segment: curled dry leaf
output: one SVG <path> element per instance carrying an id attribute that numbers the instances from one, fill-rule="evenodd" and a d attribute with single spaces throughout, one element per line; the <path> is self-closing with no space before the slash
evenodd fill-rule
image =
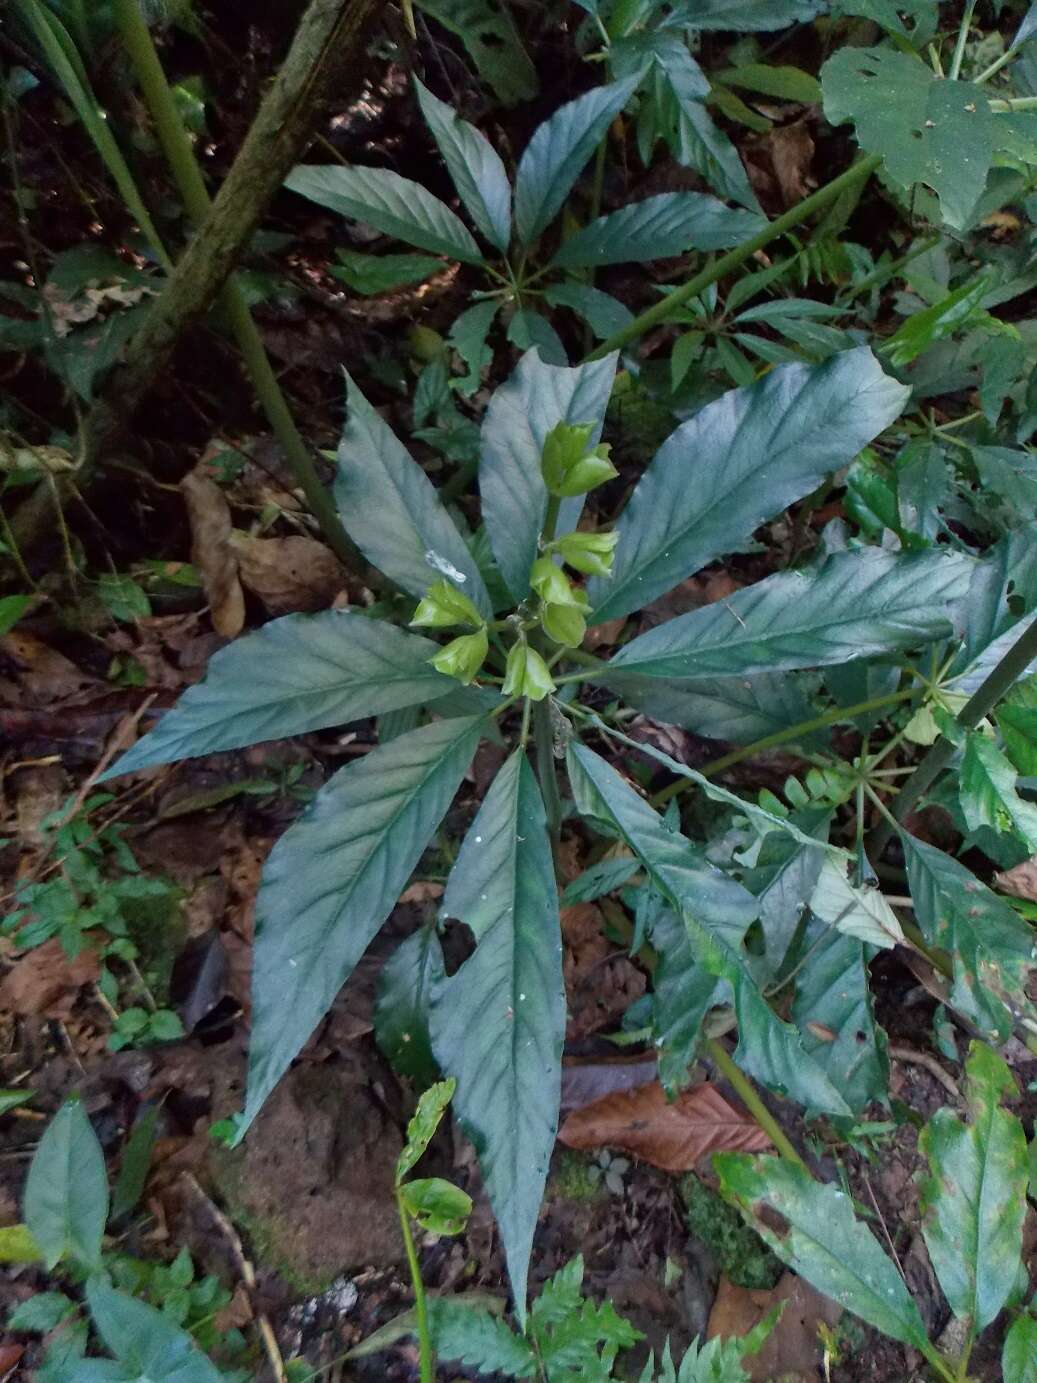
<path id="1" fill-rule="evenodd" d="M 774 1377 L 792 1383 L 808 1383 L 818 1377 L 819 1349 L 817 1330 L 822 1323 L 831 1328 L 838 1322 L 843 1309 L 791 1272 L 785 1272 L 773 1290 L 761 1290 L 739 1287 L 722 1275 L 707 1327 L 707 1338 L 745 1336 L 776 1306 L 783 1303 L 782 1315 L 759 1353 L 743 1359 L 743 1366 L 753 1383 L 764 1383 Z"/>
<path id="2" fill-rule="evenodd" d="M 97 980 L 100 973 L 99 959 L 95 953 L 85 949 L 75 960 L 68 957 L 57 938 L 52 938 L 20 957 L 0 982 L 0 1009 L 22 1016 L 45 1015 L 55 1017 L 64 1016 L 70 1011 L 74 997 L 81 987 Z"/>
<path id="3" fill-rule="evenodd" d="M 771 1148 L 770 1139 L 754 1120 L 728 1103 L 713 1084 L 701 1084 L 681 1093 L 673 1102 L 668 1101 L 660 1083 L 653 1082 L 629 1091 L 617 1091 L 570 1114 L 559 1131 L 559 1140 L 568 1147 L 580 1149 L 616 1148 L 666 1171 L 681 1172 L 692 1170 L 703 1156 L 718 1151 L 762 1152 Z"/>
<path id="4" fill-rule="evenodd" d="M 994 882 L 997 888 L 1003 892 L 1019 898 L 1031 901 L 1037 901 L 1037 857 L 1032 857 L 1008 870 L 999 872 L 994 875 Z"/>
<path id="5" fill-rule="evenodd" d="M 181 481 L 192 534 L 192 561 L 201 573 L 214 627 L 226 638 L 233 638 L 242 631 L 245 617 L 244 598 L 238 574 L 238 559 L 231 542 L 232 524 L 229 505 L 222 490 L 196 468 Z"/>
<path id="6" fill-rule="evenodd" d="M 240 532 L 234 532 L 230 543 L 237 558 L 239 575 L 244 586 L 258 595 L 270 613 L 276 615 L 298 612 L 308 612 L 327 608 L 346 585 L 346 571 L 328 547 L 314 539 L 299 535 L 280 538 L 259 538 Z"/>

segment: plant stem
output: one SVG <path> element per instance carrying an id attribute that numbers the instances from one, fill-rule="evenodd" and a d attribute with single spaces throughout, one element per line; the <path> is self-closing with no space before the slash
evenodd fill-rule
<path id="1" fill-rule="evenodd" d="M 232 274 L 222 288 L 221 301 L 265 413 L 301 489 L 336 555 L 347 565 L 355 565 L 357 552 L 341 525 L 333 501 L 317 475 L 311 452 L 297 429 L 237 279 Z M 141 14 L 138 0 L 114 0 L 115 16 L 161 144 L 190 220 L 199 228 L 210 212 L 211 200 L 149 30 Z"/>
<path id="2" fill-rule="evenodd" d="M 976 0 L 970 0 L 966 5 L 961 21 L 951 65 L 948 75 L 949 80 L 955 80 L 959 78 L 972 19 L 976 5 Z"/>
<path id="3" fill-rule="evenodd" d="M 548 828 L 553 850 L 556 855 L 560 838 L 562 810 L 553 751 L 553 731 L 548 700 L 542 700 L 533 706 L 533 725 L 536 756 L 536 767 L 544 802 Z"/>
<path id="4" fill-rule="evenodd" d="M 942 238 L 938 233 L 925 238 L 903 255 L 889 263 L 880 265 L 856 284 L 849 284 L 844 293 L 838 296 L 848 299 L 856 296 L 888 281 L 914 260 L 938 245 Z"/>
<path id="5" fill-rule="evenodd" d="M 541 543 L 544 547 L 554 539 L 561 503 L 560 497 L 551 494 L 549 497 L 541 534 Z"/>
<path id="6" fill-rule="evenodd" d="M 997 113 L 1003 113 L 1032 110 L 1037 109 L 1037 96 L 1000 99 L 993 99 L 989 101 L 990 109 Z"/>
<path id="7" fill-rule="evenodd" d="M 397 1186 L 396 1199 L 403 1240 L 415 1298 L 415 1310 L 420 1358 L 420 1383 L 434 1383 L 434 1358 L 429 1327 L 425 1290 L 407 1212 L 400 1191 Z"/>
<path id="8" fill-rule="evenodd" d="M 761 229 L 758 233 L 724 255 L 672 293 L 640 314 L 624 328 L 602 343 L 586 356 L 583 363 L 597 360 L 641 337 L 646 331 L 667 320 L 676 309 L 731 272 L 772 241 L 800 225 L 816 212 L 823 209 L 838 198 L 846 189 L 867 178 L 880 167 L 882 160 L 880 155 L 870 155 L 854 163 L 850 168 Z"/>
<path id="9" fill-rule="evenodd" d="M 916 688 L 910 687 L 846 707 L 835 707 L 809 720 L 773 733 L 708 763 L 699 771 L 703 776 L 711 777 L 760 752 L 800 738 L 812 732 L 868 712 L 890 706 L 909 699 L 916 694 Z M 662 789 L 651 798 L 652 806 L 659 807 L 681 792 L 695 785 L 691 778 L 682 778 Z"/>
<path id="10" fill-rule="evenodd" d="M 1034 619 L 1008 650 L 958 714 L 955 724 L 963 730 L 973 729 L 1002 698 L 1037 657 L 1037 619 Z M 903 785 L 895 803 L 895 816 L 901 823 L 950 760 L 954 751 L 953 742 L 941 736 L 921 760 L 912 775 Z M 868 842 L 869 858 L 877 859 L 893 834 L 893 827 L 885 820 L 873 832 Z"/>
<path id="11" fill-rule="evenodd" d="M 706 1044 L 709 1056 L 723 1076 L 732 1086 L 753 1117 L 770 1138 L 781 1157 L 794 1163 L 809 1173 L 804 1161 L 763 1102 L 752 1084 L 737 1065 L 719 1039 L 708 1039 Z"/>

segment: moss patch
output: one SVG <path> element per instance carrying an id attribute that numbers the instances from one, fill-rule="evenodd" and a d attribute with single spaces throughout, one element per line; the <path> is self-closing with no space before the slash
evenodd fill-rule
<path id="1" fill-rule="evenodd" d="M 708 1247 L 722 1272 L 736 1285 L 747 1288 L 765 1290 L 775 1286 L 783 1270 L 783 1266 L 756 1232 L 744 1222 L 737 1210 L 730 1206 L 692 1174 L 681 1181 L 681 1194 L 685 1204 L 689 1230 Z"/>
<path id="2" fill-rule="evenodd" d="M 577 1202 L 594 1202 L 602 1196 L 603 1186 L 600 1169 L 592 1157 L 570 1149 L 561 1149 L 556 1159 L 549 1186 L 549 1194 L 559 1199 Z"/>

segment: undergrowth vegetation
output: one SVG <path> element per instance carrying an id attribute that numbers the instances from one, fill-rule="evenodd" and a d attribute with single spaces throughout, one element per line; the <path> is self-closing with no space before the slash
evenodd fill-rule
<path id="1" fill-rule="evenodd" d="M 1037 1312 L 1023 1249 L 1034 1149 L 1015 1068 L 1037 1055 L 1037 542 L 1037 315 L 1037 8 L 979 0 L 585 0 L 547 5 L 572 78 L 538 94 L 534 20 L 482 4 L 405 3 L 376 42 L 368 6 L 313 2 L 268 101 L 353 38 L 350 63 L 378 71 L 391 49 L 422 180 L 299 135 L 278 207 L 321 222 L 338 249 L 321 271 L 363 304 L 403 292 L 449 305 L 392 347 L 342 358 L 344 409 L 329 493 L 251 313 L 289 293 L 278 234 L 210 199 L 197 159 L 211 116 L 194 86 L 167 83 L 155 37 L 203 22 L 191 13 L 13 0 L 3 110 L 24 274 L 1 284 L 0 344 L 64 391 L 54 421 L 4 403 L 1 633 L 17 640 L 42 613 L 69 628 L 145 622 L 170 588 L 205 594 L 226 647 L 128 750 L 111 743 L 80 795 L 44 820 L 34 863 L 16 881 L 4 930 L 13 950 L 94 951 L 111 1050 L 186 1038 L 168 989 L 180 899 L 173 882 L 144 874 L 107 808 L 129 774 L 349 726 L 372 729 L 313 795 L 292 773 L 235 788 L 287 807 L 255 899 L 246 1095 L 215 1134 L 239 1146 L 391 918 L 414 876 L 439 881 L 438 903 L 387 952 L 374 1005 L 374 1037 L 417 1103 L 392 1188 L 416 1304 L 354 1352 L 363 1360 L 413 1334 L 422 1381 L 439 1357 L 494 1376 L 685 1383 L 743 1379 L 782 1314 L 777 1307 L 749 1334 L 632 1356 L 642 1333 L 616 1309 L 584 1295 L 582 1257 L 542 1281 L 535 1239 L 562 1109 L 567 1016 L 565 909 L 593 903 L 646 982 L 613 1036 L 644 1048 L 672 1102 L 712 1073 L 740 1100 L 770 1152 L 713 1140 L 715 1185 L 746 1222 L 747 1280 L 771 1283 L 778 1260 L 948 1383 L 965 1383 L 986 1330 L 1007 1383 L 1035 1378 Z M 357 598 L 275 616 L 250 632 L 215 471 L 200 482 L 224 546 L 195 538 L 194 567 L 99 562 L 88 487 L 106 485 L 125 381 L 163 370 L 172 340 L 206 307 L 233 338 L 297 486 Z M 62 1105 L 34 1152 L 20 1224 L 0 1231 L 3 1255 L 64 1274 L 63 1286 L 20 1305 L 9 1329 L 53 1335 L 39 1380 L 246 1378 L 245 1337 L 212 1327 L 225 1290 L 182 1255 L 165 1267 L 118 1254 L 103 1153 L 80 1102 Z M 18 175 L 20 102 L 47 82 L 125 204 L 126 240 L 45 252 L 33 228 L 37 194 Z M 907 1125 L 918 1135 L 921 1235 L 955 1328 L 933 1333 L 907 1287 L 892 1239 L 882 1241 L 826 1154 Z M 478 1292 L 427 1293 L 420 1245 L 464 1233 L 474 1200 L 449 1179 L 412 1175 L 448 1112 L 472 1147 L 503 1250 L 513 1321 Z M 877 980 L 896 960 L 936 1001 L 936 1050 L 964 1068 L 962 1105 L 908 1118 L 894 1086 Z M 113 49 L 133 82 L 194 240 L 140 188 L 138 161 L 98 100 Z M 478 73 L 482 103 L 458 99 L 446 68 L 420 59 L 432 22 Z M 149 682 L 142 665 L 120 654 L 107 673 L 124 695 Z M 284 1364 L 266 1324 L 266 1364 L 283 1380 L 312 1377 L 301 1359 Z M 626 1159 L 596 1168 L 609 1195 L 625 1195 Z M 177 315 L 220 254 L 224 268 L 205 300 Z M 787 131 L 810 118 L 812 169 Z M 711 1218 L 707 1198 L 690 1189 L 691 1224 Z M 266 501 L 260 533 L 290 511 Z M 139 1214 L 141 1183 L 113 1219 Z M 742 1242 L 727 1220 L 721 1256 Z"/>

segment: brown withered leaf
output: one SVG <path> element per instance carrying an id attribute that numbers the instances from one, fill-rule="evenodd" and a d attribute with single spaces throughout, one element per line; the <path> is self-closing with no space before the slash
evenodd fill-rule
<path id="1" fill-rule="evenodd" d="M 101 973 L 97 954 L 85 949 L 75 960 L 68 957 L 57 938 L 51 938 L 19 958 L 0 982 L 0 1009 L 22 1016 L 46 1015 L 53 1017 L 66 1016 L 71 1009 L 75 995 L 82 986 L 96 981 Z"/>
<path id="2" fill-rule="evenodd" d="M 214 627 L 225 638 L 234 638 L 242 631 L 245 618 L 244 598 L 238 572 L 238 559 L 231 542 L 232 523 L 229 505 L 221 488 L 196 468 L 181 481 L 192 534 L 192 561 L 201 573 Z"/>
<path id="3" fill-rule="evenodd" d="M 703 1156 L 718 1151 L 762 1152 L 771 1148 L 771 1140 L 754 1120 L 728 1103 L 713 1084 L 703 1083 L 682 1093 L 670 1103 L 660 1083 L 653 1082 L 629 1091 L 619 1091 L 570 1114 L 559 1131 L 559 1141 L 576 1149 L 616 1148 L 666 1171 L 679 1172 L 692 1170 Z"/>
<path id="4" fill-rule="evenodd" d="M 568 1040 L 578 1040 L 615 1022 L 646 989 L 646 977 L 606 935 L 604 918 L 599 908 L 589 902 L 562 909 L 560 917 L 564 949 L 563 968 L 569 1011 Z"/>
<path id="5" fill-rule="evenodd" d="M 757 1290 L 736 1286 L 722 1275 L 707 1327 L 707 1337 L 741 1338 L 757 1325 L 775 1305 L 784 1304 L 782 1315 L 759 1353 L 743 1358 L 743 1366 L 753 1383 L 779 1378 L 790 1383 L 810 1383 L 817 1378 L 820 1355 L 817 1328 L 822 1322 L 832 1328 L 843 1313 L 839 1305 L 816 1291 L 793 1273 L 785 1272 L 773 1290 Z"/>
<path id="6" fill-rule="evenodd" d="M 276 615 L 326 609 L 346 584 L 346 571 L 328 547 L 314 539 L 301 535 L 278 538 L 258 538 L 236 530 L 230 540 L 237 557 L 239 574 L 243 585 L 258 595 L 270 613 Z"/>
<path id="7" fill-rule="evenodd" d="M 815 147 L 815 142 L 805 119 L 790 124 L 777 126 L 767 136 L 768 149 L 775 174 L 785 206 L 791 206 L 808 195 L 812 185 L 810 173 Z"/>
<path id="8" fill-rule="evenodd" d="M 994 885 L 1003 892 L 1030 901 L 1037 901 L 1037 855 L 1008 870 L 994 873 Z"/>

